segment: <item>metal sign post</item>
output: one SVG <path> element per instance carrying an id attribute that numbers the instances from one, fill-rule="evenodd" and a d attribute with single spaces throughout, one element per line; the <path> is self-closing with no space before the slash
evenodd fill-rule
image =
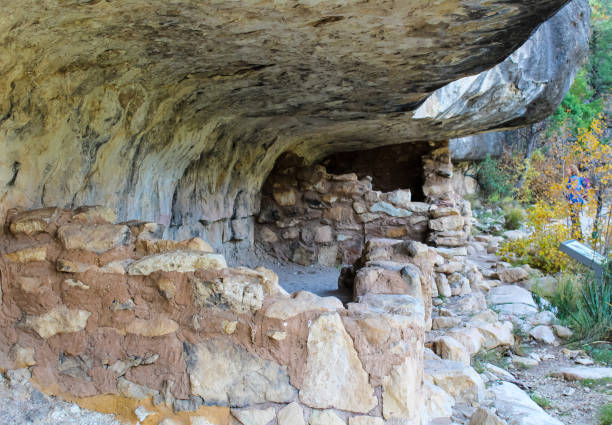
<path id="1" fill-rule="evenodd" d="M 603 269 L 607 259 L 602 255 L 591 249 L 591 248 L 577 240 L 569 240 L 560 244 L 559 249 L 573 259 L 593 270 L 600 279 L 603 275 Z"/>

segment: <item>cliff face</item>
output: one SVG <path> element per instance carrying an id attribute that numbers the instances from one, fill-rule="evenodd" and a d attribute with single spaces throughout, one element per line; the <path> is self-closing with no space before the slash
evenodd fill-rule
<path id="1" fill-rule="evenodd" d="M 174 2 L 134 0 L 124 2 L 53 0 L 28 0 L 0 4 L 0 219 L 13 207 L 104 205 L 118 209 L 120 220 L 154 220 L 170 226 L 170 236 L 203 235 L 216 246 L 231 241 L 240 244 L 232 229 L 236 222 L 257 213 L 261 186 L 280 155 L 291 151 L 313 162 L 334 152 L 367 149 L 388 144 L 441 139 L 530 122 L 549 112 L 568 83 L 586 46 L 588 8 L 583 0 L 575 0 L 554 18 L 564 21 L 553 57 L 533 73 L 523 54 L 515 53 L 502 71 L 492 70 L 468 80 L 475 91 L 463 90 L 466 80 L 453 81 L 485 70 L 501 62 L 527 39 L 538 25 L 562 7 L 566 0 L 472 2 L 468 1 L 332 2 Z M 486 106 L 490 98 L 507 98 L 500 114 L 497 105 Z M 444 106 L 451 99 L 461 99 L 451 115 Z M 568 66 L 552 73 L 561 63 Z M 508 98 L 508 90 L 520 94 Z"/>

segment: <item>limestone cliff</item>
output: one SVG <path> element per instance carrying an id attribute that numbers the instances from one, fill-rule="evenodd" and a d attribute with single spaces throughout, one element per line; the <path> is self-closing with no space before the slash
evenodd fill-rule
<path id="1" fill-rule="evenodd" d="M 338 151 L 347 151 L 420 140 L 439 140 L 504 126 L 519 125 L 548 113 L 557 100 L 546 87 L 556 87 L 555 94 L 567 85 L 581 51 L 585 49 L 588 11 L 583 0 L 576 0 L 562 12 L 566 26 L 552 65 L 567 63 L 566 72 L 548 73 L 534 92 L 529 72 L 516 73 L 516 79 L 503 78 L 503 85 L 513 81 L 516 91 L 531 94 L 508 99 L 502 117 L 482 104 L 498 93 L 500 73 L 494 70 L 471 80 L 484 82 L 451 119 L 429 106 L 438 95 L 423 103 L 437 89 L 451 83 L 443 97 L 456 96 L 454 80 L 482 72 L 502 61 L 526 41 L 535 29 L 564 5 L 566 0 L 416 1 L 332 2 L 260 2 L 128 1 L 25 0 L 0 4 L 0 219 L 10 207 L 106 205 L 117 209 L 120 220 L 145 219 L 170 225 L 170 237 L 203 236 L 216 246 L 226 242 L 249 245 L 252 233 L 233 231 L 259 209 L 259 190 L 278 157 L 289 150 L 312 161 Z M 521 55 L 512 61 L 525 62 Z"/>

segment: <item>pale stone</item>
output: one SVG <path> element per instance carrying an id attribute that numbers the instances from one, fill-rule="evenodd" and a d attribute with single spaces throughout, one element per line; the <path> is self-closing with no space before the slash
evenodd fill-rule
<path id="1" fill-rule="evenodd" d="M 452 414 L 455 403 L 455 399 L 442 389 L 436 385 L 429 379 L 424 380 L 423 390 L 428 417 L 432 419 L 449 418 Z"/>
<path id="2" fill-rule="evenodd" d="M 532 326 L 543 325 L 551 325 L 556 319 L 555 315 L 549 311 L 541 311 L 534 316 L 527 319 L 528 323 Z"/>
<path id="3" fill-rule="evenodd" d="M 114 210 L 108 207 L 98 205 L 96 206 L 88 206 L 79 208 L 75 211 L 75 215 L 72 216 L 72 220 L 76 222 L 84 224 L 97 223 L 107 223 L 112 224 L 117 221 L 117 216 Z"/>
<path id="4" fill-rule="evenodd" d="M 552 375 L 562 377 L 569 381 L 578 381 L 588 379 L 594 379 L 594 380 L 607 378 L 612 380 L 612 368 L 608 367 L 597 367 L 577 366 L 573 366 L 575 367 L 563 368 L 558 371 L 553 372 Z"/>
<path id="5" fill-rule="evenodd" d="M 292 206 L 296 204 L 297 199 L 297 195 L 295 189 L 291 188 L 286 188 L 283 190 L 275 189 L 272 194 L 274 199 L 278 205 L 286 207 L 287 206 Z"/>
<path id="6" fill-rule="evenodd" d="M 451 207 L 437 206 L 433 205 L 430 210 L 430 212 L 431 216 L 435 219 L 442 217 L 453 216 L 460 216 L 461 212 L 457 208 Z"/>
<path id="7" fill-rule="evenodd" d="M 148 417 L 152 415 L 156 414 L 156 412 L 152 412 L 147 410 L 147 409 L 142 406 L 138 406 L 135 410 L 134 413 L 138 419 L 139 421 L 143 421 Z"/>
<path id="8" fill-rule="evenodd" d="M 309 425 L 346 425 L 346 422 L 337 416 L 333 411 L 329 410 L 314 410 L 311 414 L 309 421 Z"/>
<path id="9" fill-rule="evenodd" d="M 125 269 L 126 265 L 132 262 L 132 260 L 128 260 L 124 261 L 112 261 L 97 269 L 101 273 L 118 274 L 125 275 Z"/>
<path id="10" fill-rule="evenodd" d="M 478 329 L 468 326 L 466 327 L 454 328 L 447 333 L 447 335 L 453 338 L 463 345 L 469 354 L 469 355 L 473 355 L 479 352 L 485 343 L 485 339 Z"/>
<path id="11" fill-rule="evenodd" d="M 398 208 L 389 203 L 385 202 L 378 202 L 370 206 L 370 212 L 375 213 L 383 213 L 393 217 L 407 217 L 413 214 L 406 209 Z"/>
<path id="12" fill-rule="evenodd" d="M 387 194 L 387 200 L 395 206 L 400 208 L 407 209 L 411 206 L 411 190 L 406 190 L 398 189 Z"/>
<path id="13" fill-rule="evenodd" d="M 269 243 L 273 243 L 278 242 L 278 237 L 276 233 L 268 227 L 263 227 L 259 228 L 259 239 L 263 242 Z"/>
<path id="14" fill-rule="evenodd" d="M 189 417 L 190 421 L 190 424 L 193 425 L 216 425 L 214 424 L 208 420 L 208 418 L 201 416 L 191 416 Z M 158 424 L 161 425 L 163 424 Z"/>
<path id="15" fill-rule="evenodd" d="M 537 307 L 530 292 L 516 285 L 503 285 L 490 290 L 488 297 L 489 304 L 495 305 L 498 310 L 503 314 L 526 315 L 535 315 L 538 311 Z"/>
<path id="16" fill-rule="evenodd" d="M 462 228 L 464 224 L 464 218 L 458 215 L 452 215 L 435 219 L 429 220 L 429 227 L 431 230 L 440 232 L 457 230 Z"/>
<path id="17" fill-rule="evenodd" d="M 488 409 L 482 408 L 478 408 L 471 417 L 470 420 L 469 425 L 507 425 L 507 423 L 498 417 L 495 413 Z"/>
<path id="18" fill-rule="evenodd" d="M 549 297 L 553 295 L 558 285 L 557 279 L 551 276 L 544 276 L 530 279 L 524 283 L 526 288 L 533 292 L 535 292 L 544 297 Z"/>
<path id="19" fill-rule="evenodd" d="M 556 339 L 552 327 L 543 325 L 535 327 L 529 331 L 529 335 L 536 340 L 543 342 L 547 344 L 556 344 Z"/>
<path id="20" fill-rule="evenodd" d="M 412 326 L 419 327 L 423 327 L 425 315 L 423 301 L 414 297 L 407 295 L 381 294 L 369 294 L 359 297 L 359 304 L 350 304 L 349 307 L 354 308 L 358 307 L 365 308 L 370 312 L 381 313 L 403 316 L 410 319 Z"/>
<path id="21" fill-rule="evenodd" d="M 433 343 L 434 350 L 441 358 L 456 361 L 468 365 L 470 364 L 470 353 L 468 353 L 463 345 L 455 339 L 449 336 L 444 336 L 436 340 Z"/>
<path id="22" fill-rule="evenodd" d="M 148 319 L 134 318 L 125 328 L 125 333 L 135 334 L 147 337 L 154 337 L 161 336 L 173 333 L 178 330 L 179 326 L 175 321 L 166 317 L 155 317 Z"/>
<path id="23" fill-rule="evenodd" d="M 486 370 L 495 375 L 499 378 L 503 380 L 509 381 L 513 381 L 515 379 L 514 376 L 507 371 L 495 365 L 489 363 L 485 363 L 484 366 Z"/>
<path id="24" fill-rule="evenodd" d="M 425 376 L 453 397 L 459 403 L 478 403 L 484 396 L 484 383 L 479 375 L 473 368 L 462 363 L 448 360 L 427 360 L 425 363 Z"/>
<path id="25" fill-rule="evenodd" d="M 176 251 L 148 256 L 134 262 L 129 265 L 127 271 L 131 275 L 143 275 L 147 276 L 156 271 L 166 271 L 191 272 L 201 269 L 221 269 L 228 268 L 223 255 L 212 253 L 184 251 Z"/>
<path id="26" fill-rule="evenodd" d="M 264 313 L 266 317 L 277 319 L 286 320 L 308 311 L 317 310 L 327 311 L 331 312 L 344 309 L 342 302 L 337 297 L 320 297 L 307 291 L 298 291 L 291 298 L 279 300 L 269 306 Z"/>
<path id="27" fill-rule="evenodd" d="M 64 259 L 58 259 L 56 263 L 56 270 L 60 272 L 71 273 L 84 273 L 90 270 L 95 270 L 98 268 L 94 265 L 81 263 L 68 260 Z"/>
<path id="28" fill-rule="evenodd" d="M 490 350 L 499 346 L 512 346 L 514 343 L 513 324 L 508 321 L 491 323 L 478 320 L 473 320 L 469 324 L 480 332 L 484 339 L 483 345 L 486 350 Z"/>
<path id="29" fill-rule="evenodd" d="M 438 273 L 452 274 L 461 271 L 463 268 L 463 263 L 455 261 L 451 261 L 447 263 L 446 263 L 435 268 L 435 271 Z"/>
<path id="30" fill-rule="evenodd" d="M 73 288 L 77 288 L 81 289 L 86 290 L 90 289 L 90 287 L 79 280 L 67 279 L 65 281 L 64 279 L 64 284 L 68 287 Z"/>
<path id="31" fill-rule="evenodd" d="M 46 208 L 27 211 L 20 213 L 14 218 L 11 221 L 9 227 L 12 234 L 16 235 L 21 233 L 30 236 L 43 232 L 46 232 L 50 222 L 58 217 L 61 212 L 59 208 Z"/>
<path id="32" fill-rule="evenodd" d="M 176 287 L 174 283 L 170 279 L 162 277 L 157 280 L 156 284 L 159 291 L 166 299 L 171 300 L 173 299 L 176 293 Z"/>
<path id="33" fill-rule="evenodd" d="M 238 321 L 230 321 L 224 320 L 222 324 L 223 325 L 223 329 L 226 334 L 230 335 L 235 333 L 237 327 Z"/>
<path id="34" fill-rule="evenodd" d="M 522 367 L 533 367 L 538 365 L 539 361 L 532 358 L 514 355 L 511 358 L 511 362 L 516 365 L 518 365 Z"/>
<path id="35" fill-rule="evenodd" d="M 558 420 L 553 418 L 549 415 L 541 408 L 524 392 L 515 385 L 508 382 L 500 382 L 491 386 L 490 390 L 495 397 L 494 407 L 496 408 L 498 416 L 512 425 L 564 425 Z"/>
<path id="36" fill-rule="evenodd" d="M 65 249 L 80 249 L 94 252 L 99 254 L 121 245 L 126 245 L 129 240 L 131 234 L 128 226 L 123 225 L 105 224 L 94 225 L 72 224 L 63 226 L 58 229 L 58 237 Z"/>
<path id="37" fill-rule="evenodd" d="M 436 330 L 437 329 L 443 329 L 457 327 L 462 323 L 462 319 L 459 317 L 436 317 L 432 319 L 432 329 Z"/>
<path id="38" fill-rule="evenodd" d="M 154 395 L 159 392 L 145 386 L 137 384 L 122 377 L 117 379 L 117 389 L 120 395 L 130 398 L 141 400 Z"/>
<path id="39" fill-rule="evenodd" d="M 393 366 L 390 374 L 383 379 L 383 416 L 388 420 L 396 418 L 415 423 L 421 422 L 422 416 L 422 407 L 424 400 L 422 389 L 422 364 L 414 356 L 407 356 L 401 364 Z"/>
<path id="40" fill-rule="evenodd" d="M 25 322 L 25 326 L 34 330 L 43 338 L 48 338 L 56 334 L 77 332 L 82 330 L 86 327 L 87 321 L 91 313 L 85 310 L 73 309 L 68 309 L 64 304 L 56 307 L 47 313 L 39 316 L 27 316 Z"/>
<path id="41" fill-rule="evenodd" d="M 6 258 L 10 261 L 22 263 L 26 263 L 38 261 L 45 261 L 47 257 L 47 246 L 40 246 L 38 247 L 28 248 L 11 252 L 6 254 Z"/>
<path id="42" fill-rule="evenodd" d="M 287 333 L 283 331 L 268 331 L 267 334 L 268 337 L 274 340 L 279 341 L 286 339 L 287 335 Z"/>
<path id="43" fill-rule="evenodd" d="M 463 257 L 467 256 L 467 249 L 464 247 L 449 248 L 443 247 L 436 247 L 436 252 L 446 259 L 453 260 L 457 257 Z"/>
<path id="44" fill-rule="evenodd" d="M 148 255 L 161 254 L 166 252 L 179 251 L 186 251 L 205 252 L 210 253 L 214 252 L 213 248 L 205 241 L 199 237 L 195 237 L 190 239 L 179 241 L 160 239 L 156 239 L 142 238 L 136 241 L 136 250 L 139 255 Z"/>
<path id="45" fill-rule="evenodd" d="M 336 244 L 331 246 L 321 246 L 317 255 L 317 263 L 323 266 L 332 267 L 336 265 L 337 261 L 337 256 L 338 248 Z"/>
<path id="46" fill-rule="evenodd" d="M 483 294 L 477 292 L 473 292 L 473 293 L 460 297 L 460 299 L 451 304 L 447 307 L 455 313 L 460 315 L 467 314 L 471 315 L 486 310 L 487 307 L 485 298 Z"/>
<path id="47" fill-rule="evenodd" d="M 271 407 L 266 409 L 232 409 L 231 414 L 238 420 L 240 424 L 247 425 L 266 425 L 270 422 L 275 418 L 275 409 Z"/>
<path id="48" fill-rule="evenodd" d="M 349 418 L 349 420 L 348 424 L 351 425 L 384 425 L 385 423 L 383 419 L 378 417 L 366 416 L 354 416 Z"/>
<path id="49" fill-rule="evenodd" d="M 298 403 L 292 402 L 277 412 L 277 425 L 305 425 L 302 407 Z"/>
<path id="50" fill-rule="evenodd" d="M 262 358 L 250 353 L 242 347 L 226 339 L 218 339 L 207 340 L 195 345 L 184 343 L 186 361 L 192 393 L 202 397 L 207 404 L 229 405 L 235 407 L 242 407 L 265 402 L 288 403 L 294 400 L 297 392 L 290 384 L 286 367 Z"/>
<path id="51" fill-rule="evenodd" d="M 439 295 L 444 296 L 442 297 L 450 298 L 452 295 L 452 291 L 445 274 L 437 273 L 435 277 L 435 279 L 438 290 Z"/>
<path id="52" fill-rule="evenodd" d="M 513 283 L 525 280 L 530 276 L 527 271 L 520 267 L 514 267 L 512 268 L 501 268 L 503 269 L 498 268 L 497 273 L 499 278 L 502 282 L 509 283 Z"/>
<path id="53" fill-rule="evenodd" d="M 369 383 L 368 375 L 363 368 L 353 344 L 352 339 L 345 330 L 339 315 L 335 313 L 321 315 L 313 324 L 310 329 L 308 339 L 308 352 L 303 384 L 299 394 L 301 402 L 313 408 L 335 408 L 360 413 L 366 413 L 377 405 L 377 400 Z M 335 362 L 329 362 L 333 358 Z"/>
<path id="54" fill-rule="evenodd" d="M 558 337 L 566 339 L 572 337 L 573 333 L 570 329 L 564 326 L 558 325 L 553 325 L 553 328 L 555 332 Z"/>
<path id="55" fill-rule="evenodd" d="M 317 243 L 328 243 L 332 241 L 333 239 L 333 231 L 331 226 L 320 226 L 315 229 L 314 236 L 314 241 Z"/>
<path id="56" fill-rule="evenodd" d="M 354 210 L 357 214 L 361 214 L 366 213 L 367 209 L 366 205 L 363 202 L 359 201 L 354 201 L 352 205 Z"/>
<path id="57" fill-rule="evenodd" d="M 261 284 L 244 279 L 240 275 L 236 276 L 231 275 L 229 276 L 215 279 L 211 281 L 203 281 L 195 278 L 193 287 L 194 299 L 196 305 L 204 308 L 216 308 L 224 310 L 229 309 L 234 312 L 240 314 L 258 311 L 262 307 L 264 298 L 264 290 Z"/>
<path id="58" fill-rule="evenodd" d="M 12 348 L 10 352 L 10 357 L 14 360 L 13 367 L 17 369 L 25 368 L 36 365 L 35 354 L 35 350 L 30 347 L 24 347 L 20 345 L 16 344 Z"/>
<path id="59" fill-rule="evenodd" d="M 273 295 L 277 294 L 285 296 L 289 294 L 280 286 L 278 276 L 275 272 L 262 266 L 259 266 L 254 269 L 250 269 L 245 267 L 238 267 L 234 269 L 235 273 L 234 274 L 257 278 L 262 286 L 265 294 L 268 295 Z"/>

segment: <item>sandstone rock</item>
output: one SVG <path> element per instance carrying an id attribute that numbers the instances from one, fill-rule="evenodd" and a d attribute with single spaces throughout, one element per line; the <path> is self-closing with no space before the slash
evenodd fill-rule
<path id="1" fill-rule="evenodd" d="M 329 410 L 314 410 L 311 414 L 309 421 L 309 425 L 346 425 L 346 422 L 338 417 L 333 411 Z"/>
<path id="2" fill-rule="evenodd" d="M 78 208 L 72 218 L 73 221 L 83 224 L 114 224 L 117 220 L 117 215 L 115 211 L 108 207 L 97 205 L 99 206 L 87 206 Z"/>
<path id="3" fill-rule="evenodd" d="M 452 261 L 453 260 L 457 257 L 463 257 L 467 256 L 467 251 L 465 247 L 452 248 L 438 247 L 436 248 L 435 248 L 437 253 L 446 258 Z"/>
<path id="4" fill-rule="evenodd" d="M 452 215 L 448 216 L 442 217 L 435 219 L 429 220 L 429 227 L 431 230 L 440 232 L 447 231 L 457 230 L 462 228 L 464 224 L 464 219 L 459 215 Z"/>
<path id="5" fill-rule="evenodd" d="M 259 239 L 263 242 L 270 243 L 274 243 L 278 241 L 278 237 L 276 233 L 268 227 L 260 227 L 259 230 Z"/>
<path id="6" fill-rule="evenodd" d="M 159 392 L 145 386 L 137 384 L 122 377 L 117 380 L 117 390 L 122 396 L 140 400 L 153 396 Z"/>
<path id="7" fill-rule="evenodd" d="M 314 241 L 317 243 L 328 243 L 333 241 L 333 231 L 331 226 L 320 226 L 315 229 L 314 237 Z"/>
<path id="8" fill-rule="evenodd" d="M 283 320 L 287 320 L 297 315 L 308 311 L 319 310 L 333 312 L 339 309 L 345 309 L 342 303 L 337 297 L 320 297 L 307 291 L 298 291 L 290 298 L 277 301 L 270 305 L 264 313 L 266 317 Z"/>
<path id="9" fill-rule="evenodd" d="M 552 373 L 553 376 L 563 377 L 565 379 L 569 381 L 579 381 L 587 379 L 612 379 L 612 368 L 606 367 L 575 366 L 575 367 L 562 368 L 561 370 Z"/>
<path id="10" fill-rule="evenodd" d="M 469 354 L 469 355 L 473 355 L 479 352 L 485 343 L 485 339 L 479 330 L 473 327 L 467 326 L 465 327 L 455 328 L 449 331 L 447 335 L 453 338 L 463 345 Z"/>
<path id="11" fill-rule="evenodd" d="M 332 267 L 336 265 L 337 263 L 338 249 L 338 245 L 333 245 L 329 246 L 323 246 L 319 247 L 319 250 L 317 256 L 317 263 L 323 266 Z"/>
<path id="12" fill-rule="evenodd" d="M 36 365 L 35 352 L 33 348 L 29 347 L 24 347 L 18 344 L 17 344 L 12 347 L 9 355 L 13 360 L 13 368 L 18 369 L 25 368 Z"/>
<path id="13" fill-rule="evenodd" d="M 366 413 L 378 404 L 368 380 L 368 375 L 364 370 L 353 344 L 352 340 L 346 331 L 338 314 L 333 312 L 319 317 L 311 326 L 308 339 L 308 354 L 303 384 L 299 394 L 301 402 L 311 407 L 324 409 L 332 407 L 338 409 L 361 413 Z M 335 358 L 336 362 L 330 363 L 329 358 Z"/>
<path id="14" fill-rule="evenodd" d="M 494 405 L 497 411 L 498 416 L 513 425 L 564 425 L 559 421 L 551 417 L 530 398 L 526 393 L 522 391 L 514 384 L 507 382 L 500 382 L 491 386 L 490 389 L 493 393 L 495 397 Z"/>
<path id="15" fill-rule="evenodd" d="M 287 337 L 287 333 L 283 331 L 281 331 L 271 330 L 267 332 L 267 336 L 272 339 L 277 341 L 281 341 L 285 339 Z"/>
<path id="16" fill-rule="evenodd" d="M 383 419 L 378 417 L 366 416 L 354 416 L 349 418 L 349 420 L 348 424 L 351 425 L 384 425 L 385 423 Z"/>
<path id="17" fill-rule="evenodd" d="M 389 203 L 385 202 L 378 202 L 370 206 L 370 212 L 375 213 L 383 213 L 393 217 L 409 217 L 412 213 L 407 210 L 402 208 L 398 208 Z"/>
<path id="18" fill-rule="evenodd" d="M 163 277 L 156 280 L 157 287 L 160 293 L 168 300 L 172 300 L 176 294 L 176 287 L 174 283 L 170 279 Z"/>
<path id="19" fill-rule="evenodd" d="M 224 320 L 223 323 L 223 330 L 226 334 L 230 335 L 234 333 L 235 333 L 237 327 L 238 321 L 230 321 Z"/>
<path id="20" fill-rule="evenodd" d="M 234 417 L 243 425 L 268 425 L 275 417 L 275 409 L 271 407 L 266 409 L 232 409 L 231 412 Z"/>
<path id="21" fill-rule="evenodd" d="M 274 199 L 278 205 L 283 206 L 292 206 L 296 204 L 297 199 L 297 195 L 295 189 L 291 188 L 285 188 L 283 189 L 275 189 L 272 194 Z"/>
<path id="22" fill-rule="evenodd" d="M 302 246 L 298 246 L 295 250 L 292 257 L 292 261 L 298 264 L 307 266 L 313 264 L 315 257 L 315 253 L 313 249 L 307 248 Z"/>
<path id="23" fill-rule="evenodd" d="M 482 366 L 484 366 L 486 370 L 498 377 L 499 379 L 507 381 L 514 381 L 514 376 L 507 371 L 499 367 L 489 363 L 486 363 Z"/>
<path id="24" fill-rule="evenodd" d="M 505 285 L 494 288 L 488 293 L 488 299 L 489 303 L 495 305 L 500 312 L 504 314 L 527 315 L 533 315 L 537 313 L 537 307 L 530 292 L 516 285 Z"/>
<path id="25" fill-rule="evenodd" d="M 512 267 L 510 268 L 501 268 L 503 269 L 498 268 L 497 273 L 499 278 L 502 282 L 509 283 L 513 283 L 525 280 L 530 276 L 524 268 L 518 267 Z"/>
<path id="26" fill-rule="evenodd" d="M 434 341 L 433 346 L 436 353 L 443 359 L 451 360 L 462 363 L 466 365 L 470 365 L 471 358 L 465 347 L 455 339 L 449 336 L 444 336 Z"/>
<path id="27" fill-rule="evenodd" d="M 367 207 L 364 202 L 358 201 L 354 201 L 352 205 L 354 210 L 357 214 L 362 214 L 367 212 Z"/>
<path id="28" fill-rule="evenodd" d="M 424 400 L 422 389 L 422 363 L 413 356 L 407 356 L 401 364 L 393 367 L 390 374 L 383 379 L 383 415 L 386 420 L 399 419 L 414 423 L 420 423 L 423 415 L 422 408 Z"/>
<path id="29" fill-rule="evenodd" d="M 259 266 L 254 269 L 250 269 L 245 267 L 238 267 L 234 270 L 234 274 L 242 275 L 248 277 L 252 277 L 256 278 L 262 286 L 265 294 L 268 295 L 277 295 L 288 296 L 288 293 L 280 286 L 278 276 L 275 272 L 262 266 Z"/>
<path id="30" fill-rule="evenodd" d="M 125 328 L 125 332 L 148 337 L 154 337 L 161 336 L 173 333 L 178 330 L 179 326 L 175 321 L 166 317 L 155 317 L 150 319 L 146 319 L 134 318 Z"/>
<path id="31" fill-rule="evenodd" d="M 430 213 L 433 218 L 436 219 L 443 217 L 452 216 L 460 216 L 461 212 L 456 208 L 452 207 L 434 206 L 430 209 Z"/>
<path id="32" fill-rule="evenodd" d="M 530 330 L 529 335 L 536 340 L 543 342 L 547 344 L 556 344 L 556 339 L 552 328 L 549 326 L 540 325 Z"/>
<path id="33" fill-rule="evenodd" d="M 79 280 L 67 279 L 63 282 L 66 287 L 73 288 L 77 288 L 81 289 L 86 290 L 90 289 L 90 287 Z"/>
<path id="34" fill-rule="evenodd" d="M 406 295 L 376 294 L 369 294 L 359 297 L 359 306 L 367 307 L 368 311 L 410 317 L 415 327 L 422 327 L 425 316 L 424 308 L 422 300 Z M 355 304 L 350 304 L 349 307 L 355 306 Z"/>
<path id="35" fill-rule="evenodd" d="M 432 419 L 449 418 L 452 414 L 455 403 L 455 399 L 448 394 L 448 393 L 428 379 L 424 380 L 423 390 L 428 417 Z"/>
<path id="36" fill-rule="evenodd" d="M 11 252 L 6 254 L 6 258 L 10 261 L 22 263 L 26 263 L 38 261 L 45 261 L 47 257 L 47 246 L 40 246 L 38 247 L 28 248 Z"/>
<path id="37" fill-rule="evenodd" d="M 526 319 L 529 324 L 533 326 L 544 325 L 551 325 L 556 319 L 555 315 L 551 312 L 546 310 L 539 312 L 533 316 Z"/>
<path id="38" fill-rule="evenodd" d="M 411 200 L 411 190 L 406 190 L 398 189 L 387 194 L 387 199 L 390 203 L 399 208 L 406 209 L 410 211 L 410 207 L 413 207 Z"/>
<path id="39" fill-rule="evenodd" d="M 60 305 L 47 313 L 39 316 L 27 316 L 25 320 L 25 326 L 34 330 L 43 338 L 48 338 L 54 335 L 58 334 L 76 332 L 83 330 L 91 313 L 85 310 L 69 309 L 65 305 Z"/>
<path id="40" fill-rule="evenodd" d="M 502 322 L 490 323 L 478 320 L 471 320 L 470 325 L 478 330 L 484 338 L 483 346 L 487 351 L 500 346 L 511 346 L 514 344 L 513 325 L 511 322 L 507 321 Z"/>
<path id="41" fill-rule="evenodd" d="M 84 273 L 88 271 L 98 269 L 95 265 L 76 262 L 64 259 L 58 259 L 56 263 L 56 270 L 60 272 L 71 273 Z"/>
<path id="42" fill-rule="evenodd" d="M 14 235 L 23 234 L 28 236 L 32 236 L 38 233 L 46 232 L 50 223 L 59 217 L 61 210 L 57 208 L 43 208 L 20 213 L 10 221 L 9 229 Z"/>
<path id="43" fill-rule="evenodd" d="M 243 278 L 239 275 L 230 275 L 209 281 L 205 281 L 198 279 L 194 279 L 193 290 L 195 305 L 205 308 L 215 308 L 223 310 L 230 310 L 238 314 L 253 313 L 261 309 L 264 299 L 264 287 L 260 284 Z"/>
<path id="44" fill-rule="evenodd" d="M 444 329 L 453 328 L 458 326 L 462 323 L 462 319 L 459 317 L 434 317 L 432 320 L 432 329 L 436 330 L 437 329 Z"/>
<path id="45" fill-rule="evenodd" d="M 566 339 L 572 337 L 573 333 L 570 329 L 564 326 L 558 325 L 554 325 L 552 326 L 557 336 L 560 338 Z"/>
<path id="46" fill-rule="evenodd" d="M 209 421 L 208 418 L 201 416 L 192 416 L 188 419 L 190 419 L 190 425 L 215 425 Z M 158 424 L 161 425 L 163 424 Z"/>
<path id="47" fill-rule="evenodd" d="M 425 376 L 436 385 L 441 388 L 454 398 L 457 403 L 477 403 L 484 397 L 484 383 L 476 371 L 471 367 L 458 362 L 447 360 L 427 360 L 425 363 Z"/>
<path id="48" fill-rule="evenodd" d="M 488 409 L 482 408 L 478 408 L 475 413 L 471 416 L 469 425 L 507 425 L 507 423 L 499 418 L 495 413 Z"/>
<path id="49" fill-rule="evenodd" d="M 463 269 L 463 263 L 456 261 L 451 261 L 447 263 L 446 263 L 435 268 L 436 273 L 441 273 L 450 274 L 458 272 Z"/>
<path id="50" fill-rule="evenodd" d="M 201 238 L 195 237 L 190 239 L 181 241 L 177 241 L 161 239 L 140 239 L 136 241 L 136 250 L 139 255 L 151 255 L 174 251 L 186 251 L 205 252 L 210 253 L 214 252 L 211 246 Z"/>
<path id="51" fill-rule="evenodd" d="M 541 296 L 548 297 L 553 295 L 558 285 L 558 280 L 551 276 L 544 276 L 530 279 L 525 283 L 525 287 L 531 291 L 536 292 Z"/>
<path id="52" fill-rule="evenodd" d="M 452 291 L 447 279 L 446 275 L 440 273 L 436 273 L 435 279 L 438 290 L 439 295 L 444 296 L 442 297 L 450 298 L 452 295 Z"/>
<path id="53" fill-rule="evenodd" d="M 354 282 L 354 296 L 357 297 L 370 293 L 379 294 L 407 294 L 419 299 L 423 299 L 420 271 L 417 267 L 411 264 L 403 264 L 391 262 L 370 262 L 367 267 L 363 267 L 357 271 Z"/>
<path id="54" fill-rule="evenodd" d="M 486 301 L 484 296 L 482 293 L 474 292 L 473 293 L 460 297 L 460 299 L 453 303 L 448 305 L 448 308 L 457 314 L 463 315 L 464 314 L 475 314 L 482 311 L 487 309 Z"/>
<path id="55" fill-rule="evenodd" d="M 99 254 L 121 245 L 126 245 L 129 240 L 131 234 L 128 226 L 122 225 L 104 224 L 94 225 L 72 224 L 63 226 L 58 229 L 58 237 L 65 249 L 80 249 L 94 252 Z"/>
<path id="56" fill-rule="evenodd" d="M 277 421 L 278 425 L 305 425 L 302 407 L 298 403 L 292 402 L 277 412 Z"/>
<path id="57" fill-rule="evenodd" d="M 511 362 L 516 365 L 527 368 L 537 366 L 539 363 L 539 361 L 528 357 L 513 355 L 511 358 Z"/>
<path id="58" fill-rule="evenodd" d="M 145 257 L 130 264 L 127 269 L 128 274 L 133 275 L 143 275 L 147 276 L 156 271 L 167 271 L 190 272 L 200 269 L 223 269 L 227 267 L 224 257 L 219 254 L 201 252 L 181 251 L 175 251 Z"/>
<path id="59" fill-rule="evenodd" d="M 191 392 L 203 398 L 205 403 L 241 407 L 267 402 L 286 403 L 292 402 L 296 395 L 296 390 L 290 385 L 286 367 L 277 364 L 271 361 L 258 357 L 226 339 L 210 339 L 195 345 L 184 343 L 185 356 L 191 385 Z"/>

